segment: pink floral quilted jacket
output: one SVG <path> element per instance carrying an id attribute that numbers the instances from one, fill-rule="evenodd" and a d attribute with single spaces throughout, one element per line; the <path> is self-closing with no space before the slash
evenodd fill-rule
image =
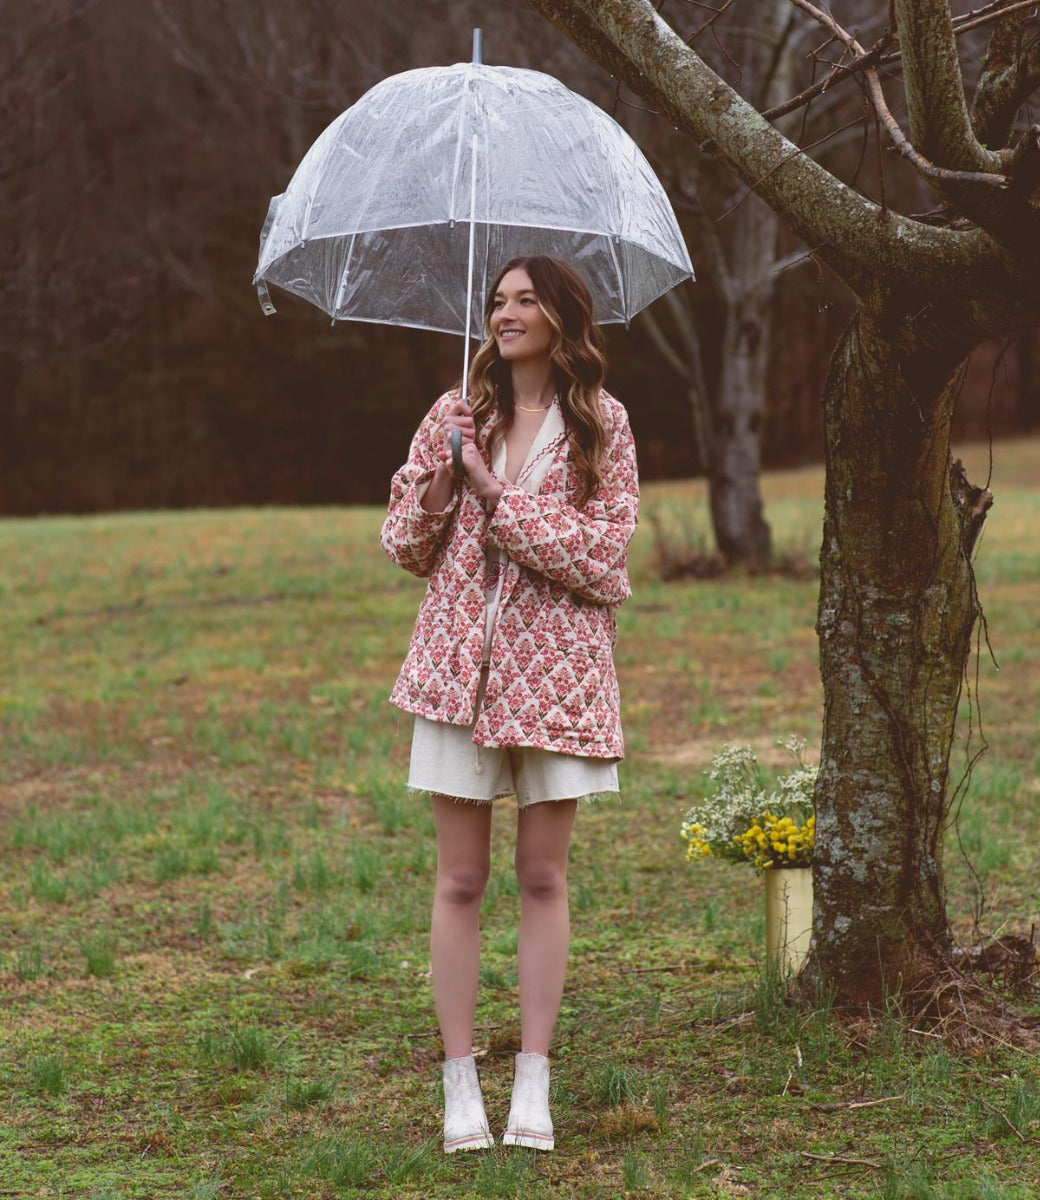
<path id="1" fill-rule="evenodd" d="M 598 493 L 580 510 L 572 502 L 580 481 L 564 435 L 549 446 L 552 460 L 538 495 L 507 483 L 491 518 L 473 488 L 461 486 L 444 512 L 428 513 L 420 505 L 421 490 L 436 468 L 442 418 L 458 392 L 448 392 L 437 401 L 419 426 L 407 462 L 392 479 L 389 511 L 380 536 L 383 548 L 400 567 L 429 580 L 406 658 L 390 699 L 397 707 L 430 719 L 465 726 L 474 721 L 485 636 L 485 547 L 490 542 L 508 553 L 500 603 L 491 637 L 489 675 L 472 741 L 486 747 L 527 746 L 595 758 L 620 758 L 624 752 L 613 650 L 616 639 L 615 608 L 631 595 L 626 566 L 628 545 L 637 523 L 638 485 L 634 444 L 624 406 L 605 392 L 600 393 L 608 435 L 605 476 Z M 486 458 L 497 414 L 493 411 L 477 434 Z"/>

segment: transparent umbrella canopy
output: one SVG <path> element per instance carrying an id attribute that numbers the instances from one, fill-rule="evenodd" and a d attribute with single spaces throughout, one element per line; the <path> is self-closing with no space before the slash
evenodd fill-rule
<path id="1" fill-rule="evenodd" d="M 474 63 L 407 71 L 380 82 L 328 126 L 303 158 L 284 193 L 271 199 L 254 280 L 265 312 L 274 312 L 267 285 L 274 285 L 310 301 L 333 319 L 386 323 L 481 337 L 486 284 L 502 264 L 517 255 L 550 254 L 565 258 L 581 272 L 593 294 L 598 322 L 624 322 L 694 271 L 665 191 L 635 143 L 610 116 L 545 73 Z"/>

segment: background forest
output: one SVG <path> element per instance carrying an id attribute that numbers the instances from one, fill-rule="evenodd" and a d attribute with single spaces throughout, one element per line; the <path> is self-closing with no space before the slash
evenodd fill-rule
<path id="1" fill-rule="evenodd" d="M 472 27 L 485 28 L 485 61 L 544 69 L 614 114 L 634 135 L 665 182 L 687 234 L 699 281 L 660 301 L 629 330 L 610 328 L 610 385 L 631 409 L 644 479 L 701 474 L 714 457 L 721 413 L 741 406 L 763 466 L 787 466 L 819 460 L 822 448 L 819 396 L 827 357 L 851 308 L 839 285 L 699 148 L 645 108 L 533 11 L 516 0 L 415 4 L 355 0 L 69 0 L 15 0 L 0 13 L 0 312 L 0 512 L 11 514 L 239 504 L 381 502 L 421 411 L 461 370 L 460 339 L 349 323 L 335 327 L 301 303 L 277 294 L 278 316 L 262 318 L 250 281 L 268 197 L 283 190 L 305 150 L 330 120 L 388 73 L 469 58 Z M 697 46 L 741 92 L 793 94 L 810 82 L 819 60 L 818 33 L 805 24 L 771 27 L 739 2 Z M 821 96 L 786 132 L 868 193 L 931 200 L 888 151 L 879 152 L 855 82 Z M 1040 342 L 1035 335 L 976 353 L 954 430 L 960 439 L 1012 433 L 1040 423 Z M 740 337 L 762 367 L 733 375 Z M 863 29 L 885 19 L 863 4 Z M 696 6 L 684 6 L 691 31 L 700 20 Z M 857 3 L 838 5 L 852 24 Z"/>

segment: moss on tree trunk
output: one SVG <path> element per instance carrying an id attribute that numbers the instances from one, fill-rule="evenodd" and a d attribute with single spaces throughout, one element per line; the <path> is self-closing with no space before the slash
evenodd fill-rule
<path id="1" fill-rule="evenodd" d="M 977 609 L 970 558 L 974 534 L 962 520 L 963 497 L 952 485 L 949 442 L 953 404 L 961 373 L 960 351 L 909 356 L 887 335 L 876 310 L 866 305 L 855 317 L 833 357 L 825 392 L 827 479 L 818 623 L 824 696 L 824 729 L 817 797 L 816 968 L 843 1000 L 874 1004 L 893 991 L 918 991 L 946 964 L 950 941 L 944 898 L 942 843 L 948 808 L 948 780 L 957 713 Z"/>

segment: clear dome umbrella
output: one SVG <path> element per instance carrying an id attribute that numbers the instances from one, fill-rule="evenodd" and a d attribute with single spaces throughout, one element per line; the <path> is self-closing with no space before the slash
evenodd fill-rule
<path id="1" fill-rule="evenodd" d="M 568 260 L 584 277 L 593 295 L 597 322 L 626 322 L 666 291 L 694 273 L 665 189 L 630 136 L 606 113 L 547 74 L 525 69 L 487 66 L 475 61 L 439 68 L 417 69 L 389 77 L 371 89 L 324 130 L 303 158 L 284 193 L 272 199 L 262 233 L 255 282 L 265 314 L 275 312 L 267 285 L 274 285 L 310 301 L 334 319 L 386 323 L 481 337 L 487 281 L 510 257 L 548 253 Z M 463 381 L 468 373 L 469 338 L 465 339 Z M 478 30 L 473 59 L 480 58 Z"/>

